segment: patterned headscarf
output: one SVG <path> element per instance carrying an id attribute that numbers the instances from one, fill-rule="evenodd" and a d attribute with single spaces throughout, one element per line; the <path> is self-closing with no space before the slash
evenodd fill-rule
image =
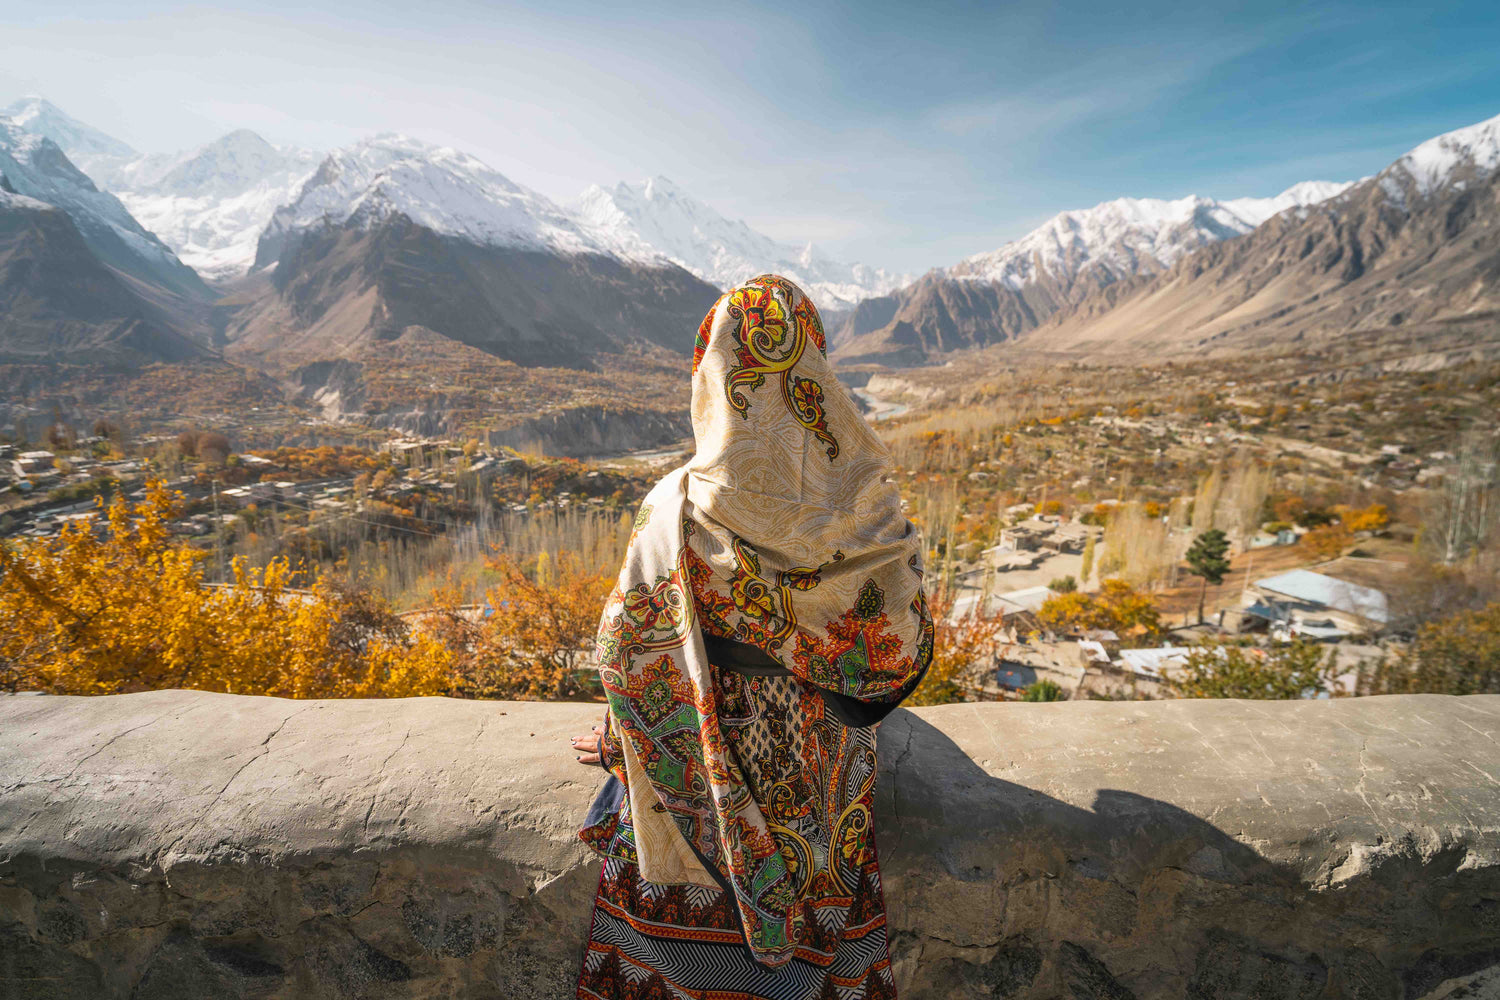
<path id="1" fill-rule="evenodd" d="M 824 690 L 867 701 L 891 700 L 924 669 L 931 655 L 932 627 L 921 583 L 921 547 L 889 476 L 889 456 L 827 363 L 822 323 L 811 301 L 790 280 L 767 274 L 727 292 L 703 320 L 695 346 L 691 403 L 697 454 L 653 488 L 640 511 L 617 586 L 607 604 L 597 639 L 600 671 L 617 731 L 692 850 L 734 895 L 749 946 L 759 962 L 776 967 L 790 959 L 797 935 L 799 888 L 784 851 L 721 734 L 702 631 L 757 646 L 802 680 Z"/>

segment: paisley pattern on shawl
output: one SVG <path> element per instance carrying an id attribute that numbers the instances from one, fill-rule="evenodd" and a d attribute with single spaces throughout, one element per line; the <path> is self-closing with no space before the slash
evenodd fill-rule
<path id="1" fill-rule="evenodd" d="M 777 968 L 825 933 L 814 915 L 821 900 L 847 907 L 865 866 L 874 866 L 867 799 L 874 779 L 872 730 L 867 753 L 845 744 L 848 758 L 817 772 L 835 746 L 815 728 L 798 739 L 830 743 L 817 753 L 788 745 L 749 757 L 734 734 L 733 691 L 723 688 L 706 656 L 703 631 L 753 645 L 783 665 L 820 705 L 817 689 L 865 701 L 895 700 L 931 660 L 932 625 L 921 583 L 921 547 L 889 476 L 889 455 L 831 371 L 820 318 L 802 291 L 782 277 L 760 276 L 724 294 L 704 321 L 694 346 L 692 409 L 697 452 L 691 462 L 662 479 L 642 506 L 617 586 L 606 605 L 597 640 L 598 663 L 618 739 L 626 741 L 687 844 L 732 897 L 743 937 L 757 963 Z M 597 850 L 626 862 L 637 860 L 607 822 L 581 834 Z M 809 818 L 812 811 L 837 800 L 840 814 Z M 801 754 L 809 766 L 797 771 L 789 755 Z"/>

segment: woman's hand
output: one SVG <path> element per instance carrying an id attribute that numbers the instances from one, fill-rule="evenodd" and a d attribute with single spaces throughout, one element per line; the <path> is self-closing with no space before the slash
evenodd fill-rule
<path id="1" fill-rule="evenodd" d="M 582 752 L 575 758 L 581 763 L 588 765 L 596 765 L 600 763 L 600 754 L 604 730 L 602 726 L 597 725 L 592 728 L 590 735 L 572 737 L 571 743 L 574 750 Z"/>

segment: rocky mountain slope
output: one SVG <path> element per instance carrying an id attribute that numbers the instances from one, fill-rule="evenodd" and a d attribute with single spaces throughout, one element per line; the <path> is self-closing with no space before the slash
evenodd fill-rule
<path id="1" fill-rule="evenodd" d="M 0 116 L 0 171 L 14 191 L 65 211 L 95 256 L 131 279 L 190 300 L 206 301 L 212 295 L 198 275 L 178 259 L 171 249 L 138 222 L 115 196 L 97 188 L 52 139 L 27 131 L 14 120 Z"/>
<path id="2" fill-rule="evenodd" d="M 700 278 L 723 288 L 760 273 L 775 272 L 788 276 L 803 286 L 822 309 L 830 312 L 849 309 L 862 299 L 882 295 L 910 281 L 910 276 L 892 274 L 860 264 L 846 264 L 828 258 L 810 244 L 800 247 L 777 242 L 738 220 L 731 220 L 689 195 L 667 178 L 659 176 L 636 186 L 622 182 L 611 189 L 591 185 L 573 206 L 582 220 L 610 234 L 621 248 L 660 252 Z"/>
<path id="3" fill-rule="evenodd" d="M 204 356 L 204 349 L 183 330 L 174 316 L 141 294 L 138 285 L 102 261 L 94 252 L 67 211 L 12 191 L 0 180 L 0 362 L 87 360 L 93 363 L 132 365 L 152 361 L 183 361 Z"/>
<path id="4" fill-rule="evenodd" d="M 1282 210 L 1316 203 L 1348 189 L 1349 183 L 1303 182 L 1273 197 L 1221 201 L 1195 196 L 1169 201 L 1154 199 L 1117 199 L 1086 210 L 1062 212 L 1021 239 L 928 274 L 892 294 L 862 301 L 833 335 L 841 359 L 917 363 L 942 352 L 1006 341 L 1025 334 L 1056 314 L 1120 282 L 1163 271 L 1194 250 L 1245 235 Z"/>
<path id="5" fill-rule="evenodd" d="M 1363 331 L 1387 330 L 1397 334 L 1435 325 L 1479 329 L 1487 324 L 1492 337 L 1500 307 L 1500 116 L 1424 142 L 1377 174 L 1331 199 L 1277 215 L 1245 237 L 1210 246 L 1183 257 L 1162 273 L 1102 288 L 1027 337 L 1024 343 L 1053 350 L 1088 351 L 1159 348 L 1243 351 Z"/>
<path id="6" fill-rule="evenodd" d="M 611 234 L 583 223 L 542 195 L 516 184 L 469 155 L 398 136 L 381 136 L 329 154 L 293 201 L 278 211 L 260 239 L 256 266 L 275 266 L 268 293 L 253 300 L 225 328 L 228 351 L 274 366 L 353 356 L 395 339 L 417 340 L 438 352 L 445 341 L 466 345 L 519 364 L 589 367 L 592 356 L 650 343 L 682 354 L 718 291 L 647 247 L 622 246 Z"/>

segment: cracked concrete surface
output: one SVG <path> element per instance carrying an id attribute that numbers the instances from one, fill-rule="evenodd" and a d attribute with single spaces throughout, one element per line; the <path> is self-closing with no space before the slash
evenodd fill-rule
<path id="1" fill-rule="evenodd" d="M 895 713 L 882 727 L 876 824 L 898 981 L 903 998 L 1240 997 L 1397 998 L 1484 996 L 1500 979 L 1500 697 L 1413 696 L 1312 703 L 1175 702 L 964 705 Z M 100 698 L 0 696 L 0 998 L 567 997 L 598 871 L 572 834 L 602 776 L 575 763 L 566 738 L 597 720 L 598 706 L 413 700 L 297 702 L 180 691 Z"/>

